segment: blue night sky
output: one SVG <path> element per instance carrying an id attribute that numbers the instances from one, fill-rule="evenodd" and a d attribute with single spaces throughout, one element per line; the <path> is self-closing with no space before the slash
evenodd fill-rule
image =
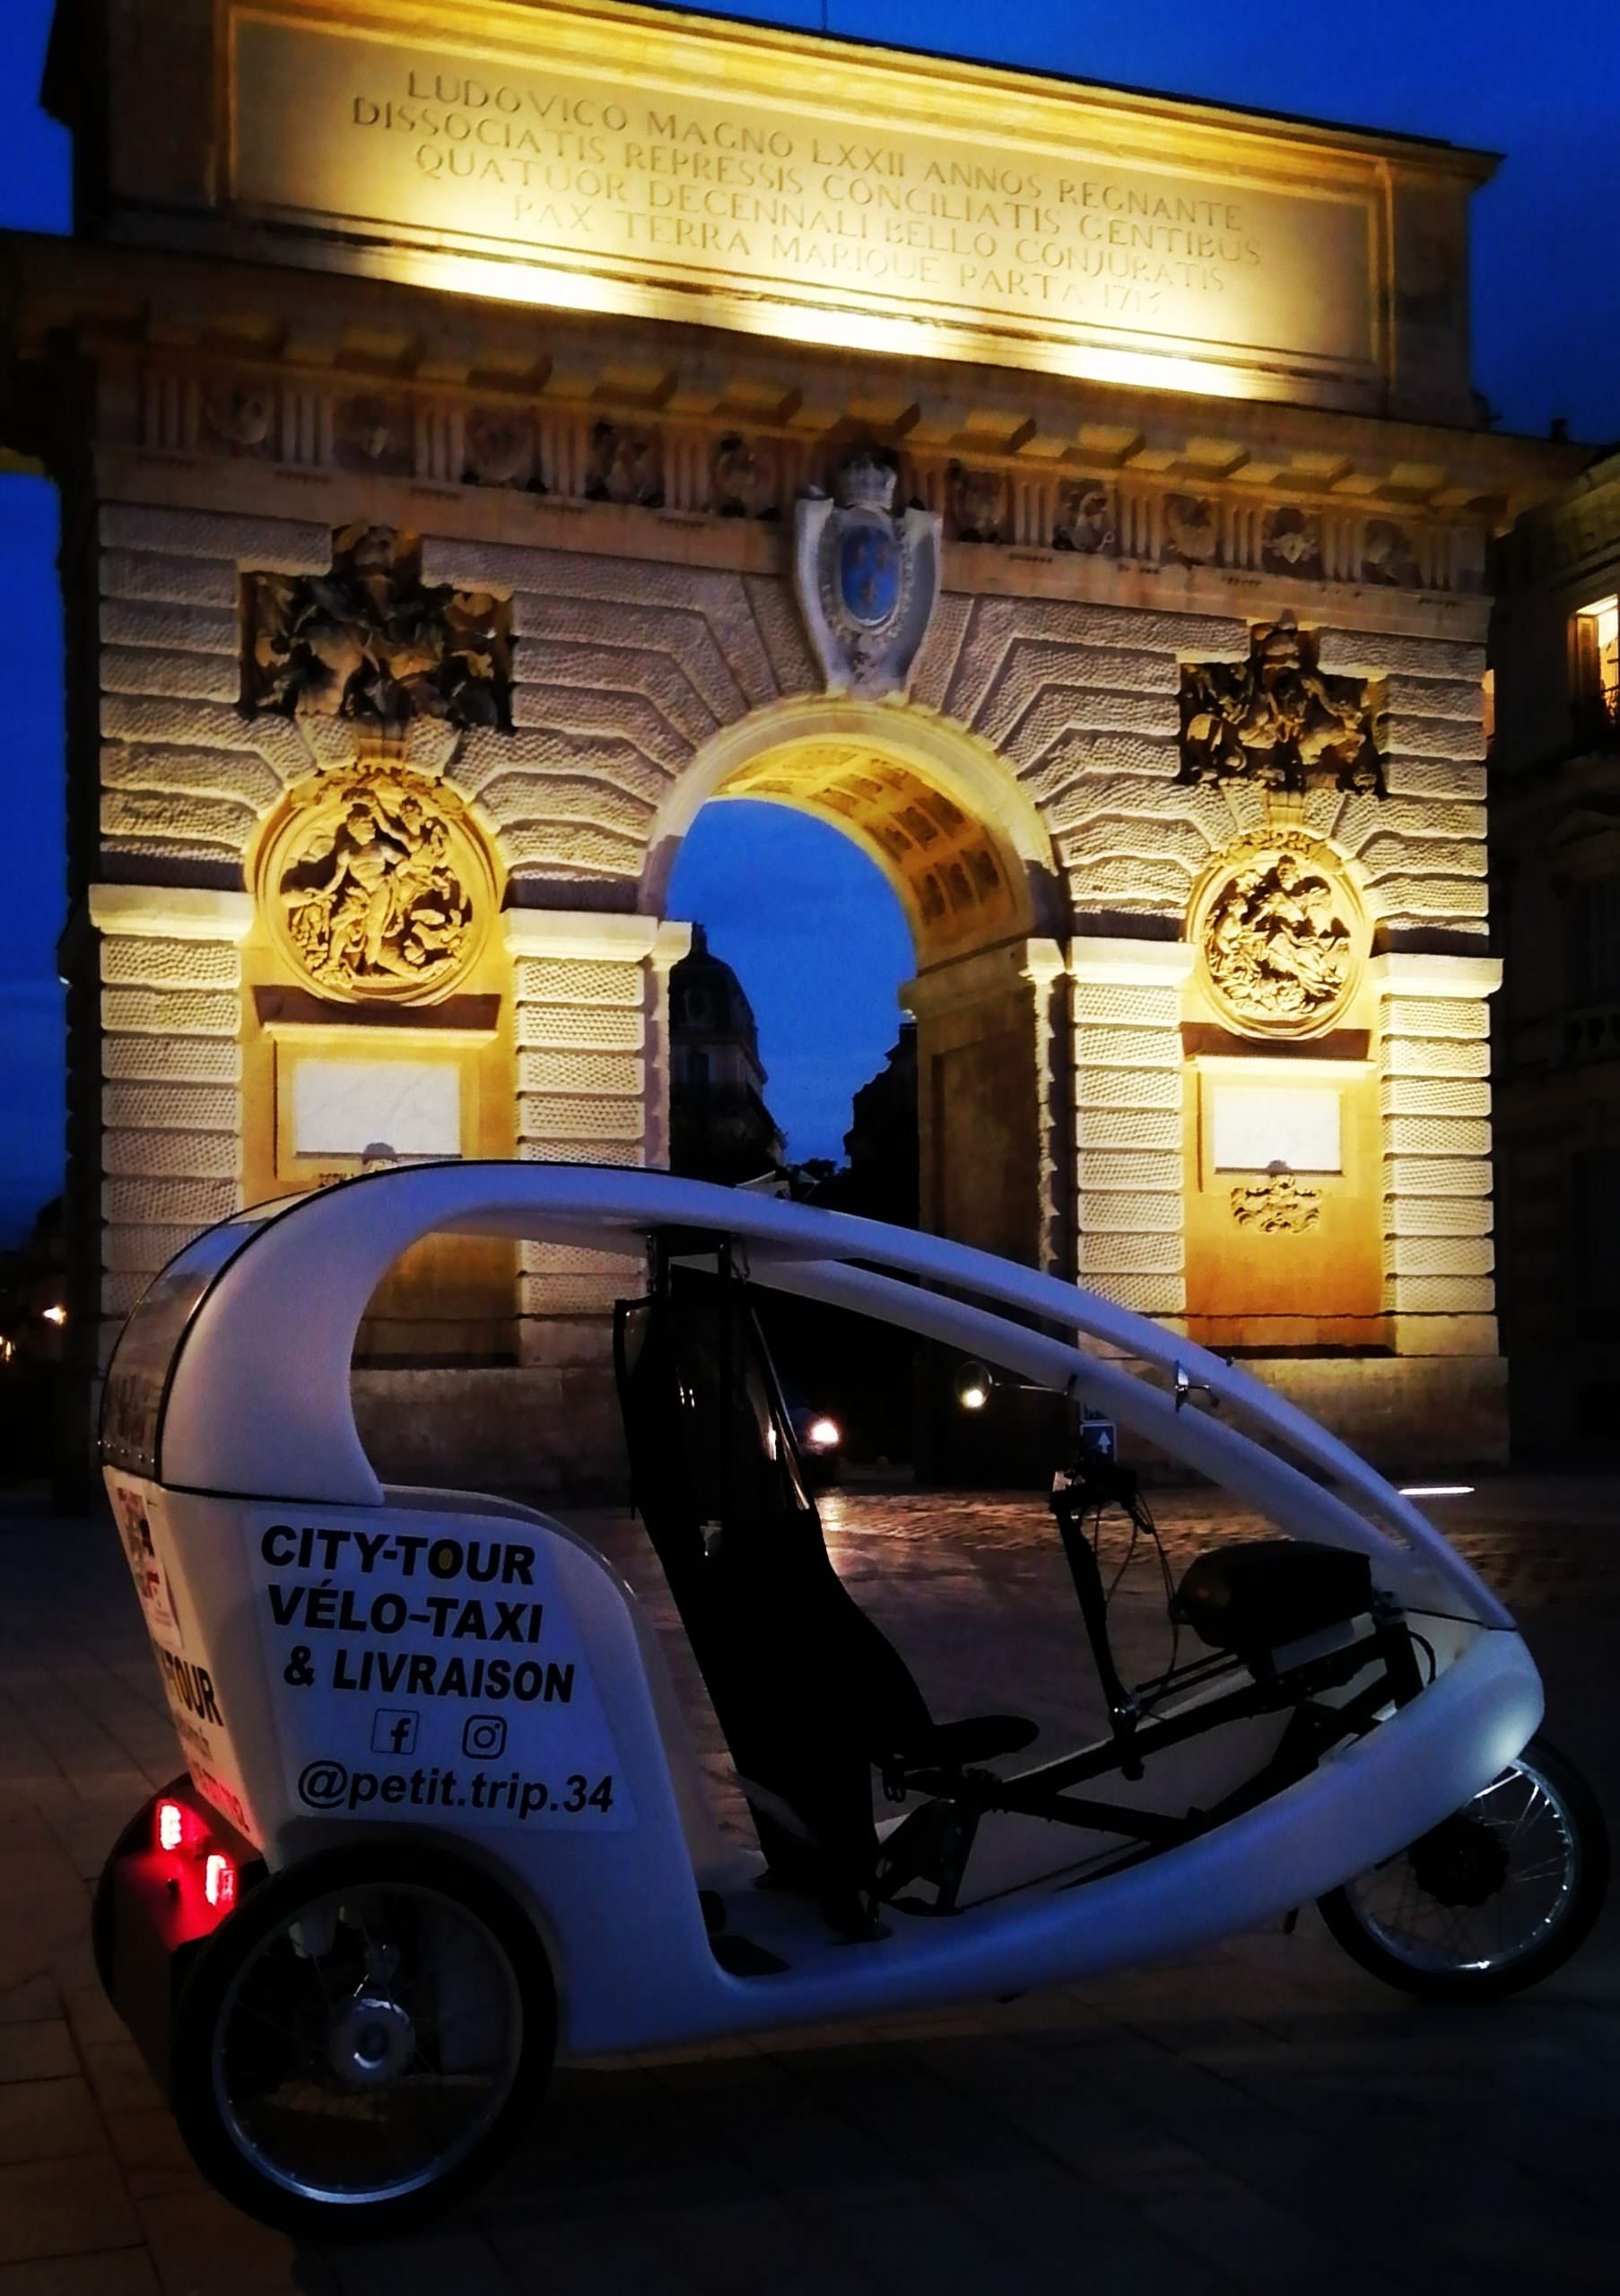
<path id="1" fill-rule="evenodd" d="M 1620 33 L 1612 0 L 1363 0 L 1356 8 L 1258 9 L 1250 0 L 1160 0 L 1153 6 L 1032 0 L 1013 14 L 972 0 L 829 0 L 834 33 L 1319 117 L 1431 135 L 1505 152 L 1507 164 L 1475 204 L 1476 380 L 1508 428 L 1537 432 L 1563 413 L 1575 436 L 1607 443 L 1620 436 Z M 851 1091 L 877 1067 L 895 1029 L 894 986 L 911 970 L 909 940 L 896 906 L 872 865 L 834 832 L 768 805 L 728 803 L 701 814 L 678 865 L 672 906 L 709 924 L 713 947 L 738 968 L 760 1018 L 772 1105 L 797 1155 L 839 1154 Z M 51 954 L 63 912 L 60 621 L 51 596 L 56 506 L 44 482 L 0 475 L 0 618 L 13 739 L 4 767 L 12 802 L 0 853 L 0 1041 L 6 1054 L 0 1123 L 0 1243 L 9 1239 L 60 1181 L 61 1021 Z M 60 231 L 68 222 L 67 140 L 34 106 L 50 0 L 4 0 L 0 18 L 0 225 Z M 824 21 L 820 0 L 712 10 L 713 13 L 815 29 Z"/>

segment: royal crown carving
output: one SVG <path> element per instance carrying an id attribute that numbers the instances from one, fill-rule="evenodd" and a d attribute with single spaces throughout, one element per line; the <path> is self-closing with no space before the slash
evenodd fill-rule
<path id="1" fill-rule="evenodd" d="M 330 571 L 323 575 L 292 577 L 257 572 L 246 576 L 244 706 L 249 709 L 343 718 L 388 734 L 420 718 L 442 718 L 459 727 L 507 726 L 511 648 L 503 604 L 489 595 L 422 584 L 419 543 L 389 528 L 354 525 L 335 531 Z"/>
<path id="2" fill-rule="evenodd" d="M 897 477 L 893 465 L 869 447 L 849 453 L 834 473 L 832 494 L 804 500 L 797 505 L 793 568 L 796 597 L 827 689 L 874 699 L 904 691 L 931 618 L 939 586 L 942 516 L 913 506 L 898 514 L 892 509 Z"/>
<path id="3" fill-rule="evenodd" d="M 1301 631 L 1292 613 L 1284 613 L 1276 622 L 1253 627 L 1250 657 L 1243 664 L 1195 663 L 1182 665 L 1180 690 L 1181 782 L 1215 783 L 1239 778 L 1252 779 L 1267 790 L 1300 792 L 1329 779 L 1341 789 L 1385 795 L 1383 766 L 1377 737 L 1380 694 L 1373 682 L 1321 673 L 1313 635 Z"/>
<path id="4" fill-rule="evenodd" d="M 1309 1036 L 1321 1033 L 1341 1016 L 1358 983 L 1366 931 L 1359 905 L 1328 848 L 1301 832 L 1258 832 L 1228 850 L 1208 874 L 1195 900 L 1190 930 L 1212 1001 L 1242 1034 Z"/>
<path id="5" fill-rule="evenodd" d="M 274 940 L 292 966 L 325 995 L 345 1000 L 431 1001 L 449 992 L 477 960 L 496 904 L 494 877 L 483 840 L 457 793 L 386 758 L 373 757 L 294 785 L 263 849 L 257 877 L 259 903 Z"/>

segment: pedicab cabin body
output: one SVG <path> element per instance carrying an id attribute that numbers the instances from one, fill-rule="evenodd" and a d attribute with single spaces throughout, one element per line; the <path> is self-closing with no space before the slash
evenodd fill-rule
<path id="1" fill-rule="evenodd" d="M 1582 1787 L 1533 1745 L 1542 1690 L 1510 1615 L 1411 1504 L 1337 1441 L 1241 1371 L 1092 1293 L 945 1239 L 643 1170 L 454 1162 L 388 1171 L 245 1214 L 188 1246 L 136 1309 L 110 1370 L 103 1439 L 108 1485 L 187 1763 L 187 1775 L 133 1820 L 108 1866 L 96 1912 L 100 1965 L 209 2176 L 245 2207 L 309 2231 L 387 2230 L 452 2196 L 510 2139 L 553 2062 L 814 2020 L 870 2016 L 1053 1983 L 1189 1949 L 1321 1897 L 1380 1973 L 1424 1989 L 1511 1990 L 1573 1950 L 1602 1897 L 1602 1831 Z M 1203 1558 L 1175 1599 L 1205 1649 L 1155 1683 L 1127 1687 L 1115 1671 L 1089 1523 L 1110 1505 L 1152 1529 L 1129 1472 L 1094 1444 L 1059 1462 L 1053 1511 L 1110 1714 L 1103 1740 L 1028 1754 L 1036 1726 L 1015 1711 L 943 1718 L 834 1574 L 752 1301 L 764 1289 L 840 1305 L 1056 1391 L 1200 1470 L 1285 1536 Z M 725 1737 L 757 1846 L 723 1836 L 656 1638 L 638 1600 L 597 1549 L 553 1518 L 475 1493 L 381 1486 L 357 1438 L 347 1380 L 355 1327 L 383 1271 L 422 1236 L 442 1231 L 647 1252 L 647 1289 L 617 1311 L 617 1366 L 637 1507 Z M 1461 1966 L 1354 1892 L 1407 1848 L 1448 1918 L 1501 1899 L 1516 1835 L 1490 1814 L 1504 1793 L 1559 1847 L 1558 1883 L 1523 1935 Z"/>

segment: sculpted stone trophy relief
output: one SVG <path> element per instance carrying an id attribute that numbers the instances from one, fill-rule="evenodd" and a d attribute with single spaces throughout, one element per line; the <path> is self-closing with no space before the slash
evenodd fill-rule
<path id="1" fill-rule="evenodd" d="M 323 994 L 347 1001 L 430 1002 L 442 996 L 464 977 L 480 952 L 497 902 L 493 873 L 479 834 L 457 794 L 385 758 L 372 757 L 294 786 L 263 850 L 257 874 L 259 908 L 283 955 Z"/>
<path id="2" fill-rule="evenodd" d="M 512 647 L 503 604 L 489 595 L 422 585 L 419 543 L 389 528 L 354 525 L 335 531 L 328 574 L 294 577 L 253 572 L 245 577 L 244 708 L 288 715 L 336 717 L 383 733 L 399 733 L 414 718 L 440 718 L 457 726 L 507 727 Z"/>
<path id="3" fill-rule="evenodd" d="M 1210 999 L 1241 1034 L 1304 1038 L 1324 1032 L 1341 1016 L 1358 984 L 1366 936 L 1359 904 L 1328 849 L 1302 833 L 1259 831 L 1228 848 L 1207 874 L 1195 900 L 1190 931 Z"/>
<path id="4" fill-rule="evenodd" d="M 932 615 L 939 585 L 942 516 L 915 507 L 893 513 L 896 471 L 872 448 L 858 448 L 845 458 L 836 472 L 832 496 L 803 500 L 796 509 L 794 583 L 800 612 L 827 688 L 873 699 L 904 691 Z"/>
<path id="5" fill-rule="evenodd" d="M 1245 663 L 1183 663 L 1180 691 L 1181 783 L 1216 783 L 1236 778 L 1251 779 L 1268 791 L 1302 792 L 1329 778 L 1343 790 L 1386 795 L 1382 760 L 1377 738 L 1380 696 L 1374 681 L 1324 674 L 1318 666 L 1315 637 L 1299 630 L 1293 614 L 1284 612 L 1274 622 L 1253 627 L 1250 658 Z"/>

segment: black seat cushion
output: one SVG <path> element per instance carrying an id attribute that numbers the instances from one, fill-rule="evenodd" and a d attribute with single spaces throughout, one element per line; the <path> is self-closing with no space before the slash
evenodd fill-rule
<path id="1" fill-rule="evenodd" d="M 1027 1743 L 1035 1726 L 1011 1717 L 938 1726 L 903 1660 L 838 1578 L 799 1465 L 788 1414 L 743 1284 L 682 1266 L 652 1300 L 619 1306 L 615 1354 L 635 1496 L 746 1793 L 773 1875 L 823 1894 L 868 1887 L 876 1857 L 870 1771 L 954 1766 Z"/>
<path id="2" fill-rule="evenodd" d="M 1237 1543 L 1201 1555 L 1189 1567 L 1171 1602 L 1171 1616 L 1189 1627 L 1207 1647 L 1246 1657 L 1267 1653 L 1369 1612 L 1373 1597 L 1369 1558 L 1352 1551 L 1305 1541 L 1264 1540 Z"/>

